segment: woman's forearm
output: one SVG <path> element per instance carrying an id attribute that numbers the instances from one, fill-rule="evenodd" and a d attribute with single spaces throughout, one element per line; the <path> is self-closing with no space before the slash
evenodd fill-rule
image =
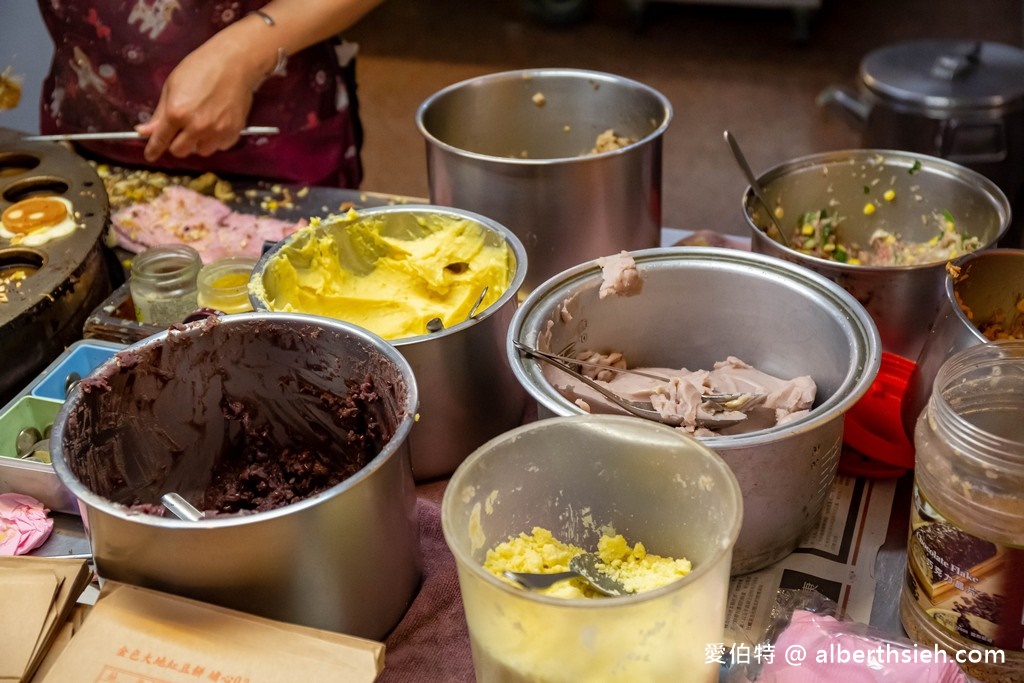
<path id="1" fill-rule="evenodd" d="M 381 4 L 382 0 L 273 0 L 262 8 L 259 14 L 255 13 L 234 24 L 212 40 L 230 40 L 232 54 L 244 55 L 257 75 L 264 76 L 274 70 L 281 49 L 288 57 L 305 48 L 336 35 L 354 24 L 377 5 Z"/>

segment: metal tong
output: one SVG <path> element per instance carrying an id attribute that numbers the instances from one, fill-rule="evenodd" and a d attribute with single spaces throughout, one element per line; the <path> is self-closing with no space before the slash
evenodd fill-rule
<path id="1" fill-rule="evenodd" d="M 568 374 L 596 391 L 613 403 L 632 415 L 672 426 L 679 426 L 684 423 L 684 417 L 675 415 L 663 415 L 654 408 L 652 402 L 628 399 L 612 391 L 601 383 L 588 377 L 574 369 L 556 355 L 534 349 L 517 340 L 513 340 L 514 347 L 525 355 L 539 359 Z M 726 414 L 696 417 L 695 426 L 711 429 L 723 429 L 738 424 L 746 419 L 747 415 L 730 410 Z M 619 369 L 600 366 L 614 370 Z M 568 358 L 572 362 L 580 362 Z"/>

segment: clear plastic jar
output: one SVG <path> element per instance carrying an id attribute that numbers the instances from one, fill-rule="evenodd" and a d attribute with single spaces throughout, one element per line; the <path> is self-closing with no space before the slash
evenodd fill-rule
<path id="1" fill-rule="evenodd" d="M 1024 341 L 1006 341 L 973 346 L 948 359 L 937 374 L 931 398 L 918 420 L 915 431 L 916 463 L 906 575 L 900 601 L 901 620 L 910 637 L 921 646 L 943 648 L 967 673 L 981 681 L 1024 681 L 1024 627 L 1021 622 L 1024 611 Z"/>
<path id="2" fill-rule="evenodd" d="M 201 308 L 208 308 L 228 314 L 245 312 L 253 310 L 248 294 L 248 283 L 253 269 L 258 261 L 248 257 L 228 257 L 203 266 L 198 275 L 198 303 Z"/>
<path id="3" fill-rule="evenodd" d="M 201 257 L 194 248 L 180 244 L 155 246 L 145 250 L 134 257 L 131 266 L 130 290 L 137 319 L 141 322 L 159 325 L 170 325 L 180 322 L 197 308 L 197 276 L 202 265 Z"/>

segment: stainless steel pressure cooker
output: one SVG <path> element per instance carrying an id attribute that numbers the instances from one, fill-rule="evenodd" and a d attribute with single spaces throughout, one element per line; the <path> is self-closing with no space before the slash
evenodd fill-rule
<path id="1" fill-rule="evenodd" d="M 1007 196 L 1016 216 L 1000 245 L 1021 248 L 1024 231 L 1024 50 L 999 43 L 946 40 L 918 40 L 887 46 L 871 52 L 861 61 L 857 91 L 841 86 L 830 86 L 818 96 L 819 105 L 832 106 L 847 115 L 861 129 L 863 147 L 919 152 L 948 159 L 982 173 L 998 185 Z"/>

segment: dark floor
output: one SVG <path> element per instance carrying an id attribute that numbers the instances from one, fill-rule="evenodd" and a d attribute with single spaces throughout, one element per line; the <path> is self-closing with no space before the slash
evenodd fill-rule
<path id="1" fill-rule="evenodd" d="M 569 67 L 606 71 L 641 81 L 661 91 L 673 103 L 674 119 L 664 140 L 663 221 L 666 226 L 746 234 L 739 201 L 746 184 L 723 142 L 722 131 L 729 128 L 743 146 L 755 172 L 809 153 L 860 146 L 859 132 L 833 111 L 818 108 L 814 98 L 829 84 L 855 84 L 859 62 L 867 52 L 886 45 L 921 38 L 983 40 L 1022 46 L 1022 4 L 1016 0 L 826 0 L 812 18 L 806 42 L 797 40 L 797 24 L 791 10 L 659 2 L 646 5 L 639 25 L 626 0 L 597 0 L 589 20 L 564 29 L 545 25 L 526 15 L 523 0 L 387 0 L 345 36 L 360 44 L 359 76 L 362 117 L 366 129 L 364 190 L 426 197 L 427 187 L 424 141 L 415 127 L 415 110 L 431 94 L 452 83 L 478 75 L 520 68 Z"/>

